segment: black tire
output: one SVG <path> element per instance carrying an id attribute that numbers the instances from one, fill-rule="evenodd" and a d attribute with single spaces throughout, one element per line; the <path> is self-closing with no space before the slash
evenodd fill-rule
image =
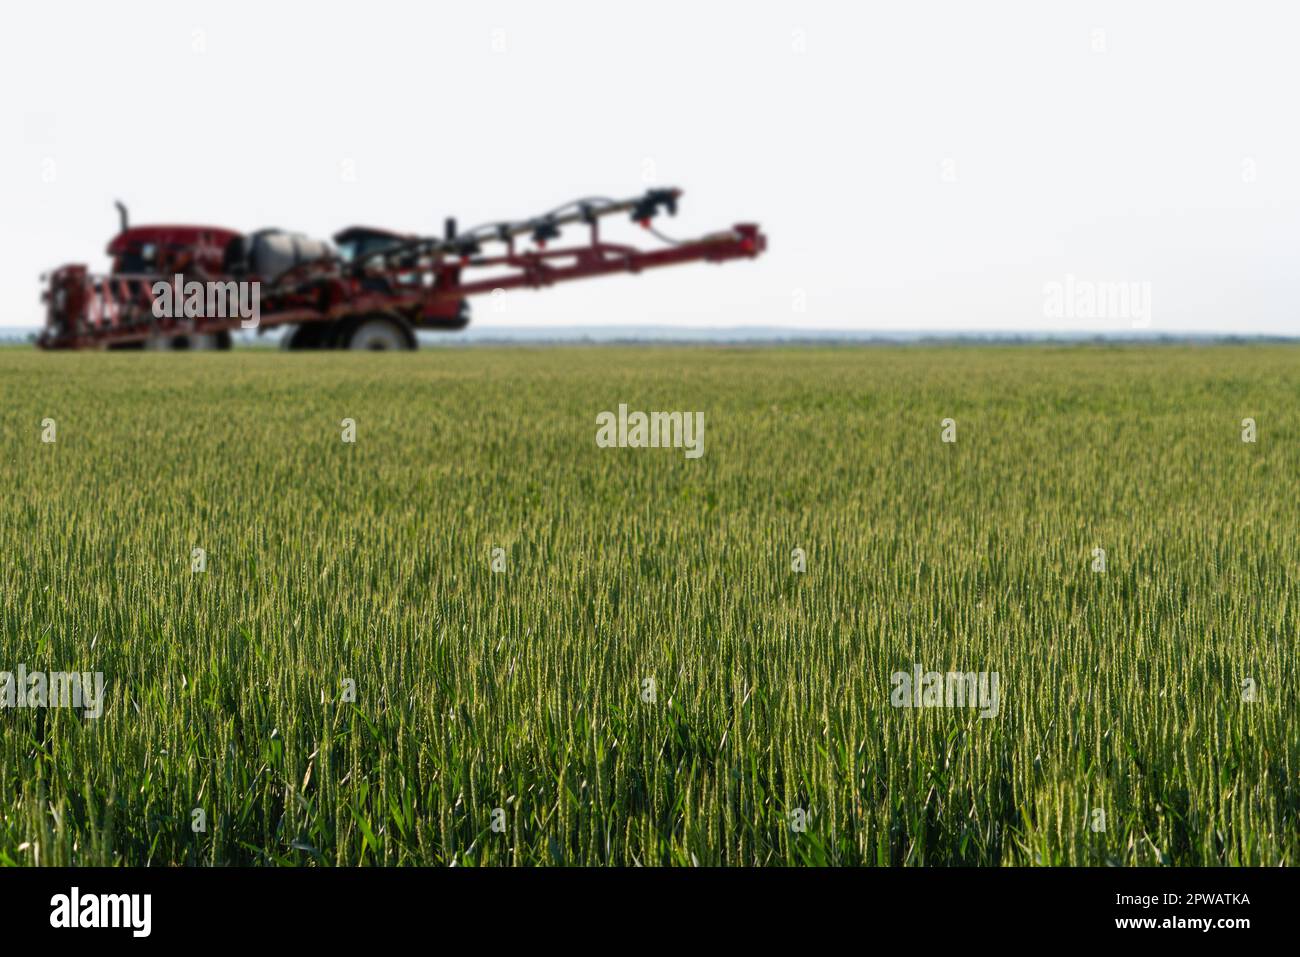
<path id="1" fill-rule="evenodd" d="M 362 316 L 341 330 L 340 343 L 342 348 L 360 351 L 411 351 L 417 347 L 417 340 L 409 325 L 398 317 L 389 315 Z"/>
<path id="2" fill-rule="evenodd" d="M 204 351 L 230 348 L 230 336 L 228 332 L 216 333 L 192 333 L 167 336 L 152 336 L 143 344 L 143 348 L 149 351 Z"/>
<path id="3" fill-rule="evenodd" d="M 228 348 L 229 333 L 205 333 L 193 334 L 186 336 L 186 348 L 195 351 L 208 351 L 222 349 L 222 335 L 226 336 L 227 340 L 226 348 Z"/>
<path id="4" fill-rule="evenodd" d="M 185 351 L 189 349 L 188 338 L 184 335 L 174 335 L 170 336 L 160 335 L 151 335 L 144 343 L 144 350 L 149 351 Z"/>
<path id="5" fill-rule="evenodd" d="M 328 349 L 335 347 L 334 339 L 336 331 L 334 323 L 321 321 L 302 323 L 294 326 L 284 338 L 281 344 L 282 349 L 294 351 Z"/>

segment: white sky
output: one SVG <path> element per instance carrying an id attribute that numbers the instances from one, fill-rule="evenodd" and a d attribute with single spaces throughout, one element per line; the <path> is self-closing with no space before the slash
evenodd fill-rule
<path id="1" fill-rule="evenodd" d="M 639 193 L 648 161 L 656 183 L 686 189 L 680 216 L 659 225 L 683 237 L 753 219 L 770 235 L 769 254 L 756 262 L 691 266 L 509 294 L 500 313 L 477 301 L 477 327 L 601 324 L 944 330 L 1127 331 L 1124 320 L 1056 320 L 1045 315 L 1045 282 L 1150 282 L 1152 331 L 1300 333 L 1300 58 L 1295 53 L 1300 4 L 1243 2 L 1047 3 L 678 2 L 262 3 L 6 4 L 0 36 L 0 326 L 40 323 L 39 273 L 67 261 L 105 268 L 104 246 L 116 229 L 115 197 L 127 201 L 134 222 L 205 222 L 245 230 L 277 225 L 324 237 L 353 222 L 435 234 L 449 213 L 467 227 L 483 220 L 531 215 L 578 196 Z"/>

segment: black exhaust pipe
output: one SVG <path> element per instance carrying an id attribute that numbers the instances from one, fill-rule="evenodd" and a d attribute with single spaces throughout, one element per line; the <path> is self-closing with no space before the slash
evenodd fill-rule
<path id="1" fill-rule="evenodd" d="M 126 206 L 119 200 L 115 200 L 115 205 L 119 213 L 120 225 L 120 231 L 125 232 L 128 228 L 128 212 Z"/>

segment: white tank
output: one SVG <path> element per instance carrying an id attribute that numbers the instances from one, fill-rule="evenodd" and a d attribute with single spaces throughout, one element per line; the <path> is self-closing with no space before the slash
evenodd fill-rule
<path id="1" fill-rule="evenodd" d="M 273 281 L 290 269 L 299 264 L 333 256 L 335 252 L 328 242 L 312 239 L 304 235 L 275 230 L 264 230 L 252 235 L 249 262 L 250 270 L 264 280 Z"/>

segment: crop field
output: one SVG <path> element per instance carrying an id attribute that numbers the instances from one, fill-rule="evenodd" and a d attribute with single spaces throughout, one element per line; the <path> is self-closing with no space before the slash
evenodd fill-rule
<path id="1" fill-rule="evenodd" d="M 1280 865 L 1300 860 L 1300 349 L 1288 346 L 1075 346 L 840 348 L 449 348 L 412 353 L 0 354 L 0 670 L 9 676 L 0 714 L 0 863 L 115 865 Z M 703 451 L 598 446 L 597 415 L 628 409 L 703 413 Z M 38 700 L 31 673 L 102 675 L 99 701 Z M 934 693 L 929 674 L 980 676 L 981 700 L 963 680 Z"/>

